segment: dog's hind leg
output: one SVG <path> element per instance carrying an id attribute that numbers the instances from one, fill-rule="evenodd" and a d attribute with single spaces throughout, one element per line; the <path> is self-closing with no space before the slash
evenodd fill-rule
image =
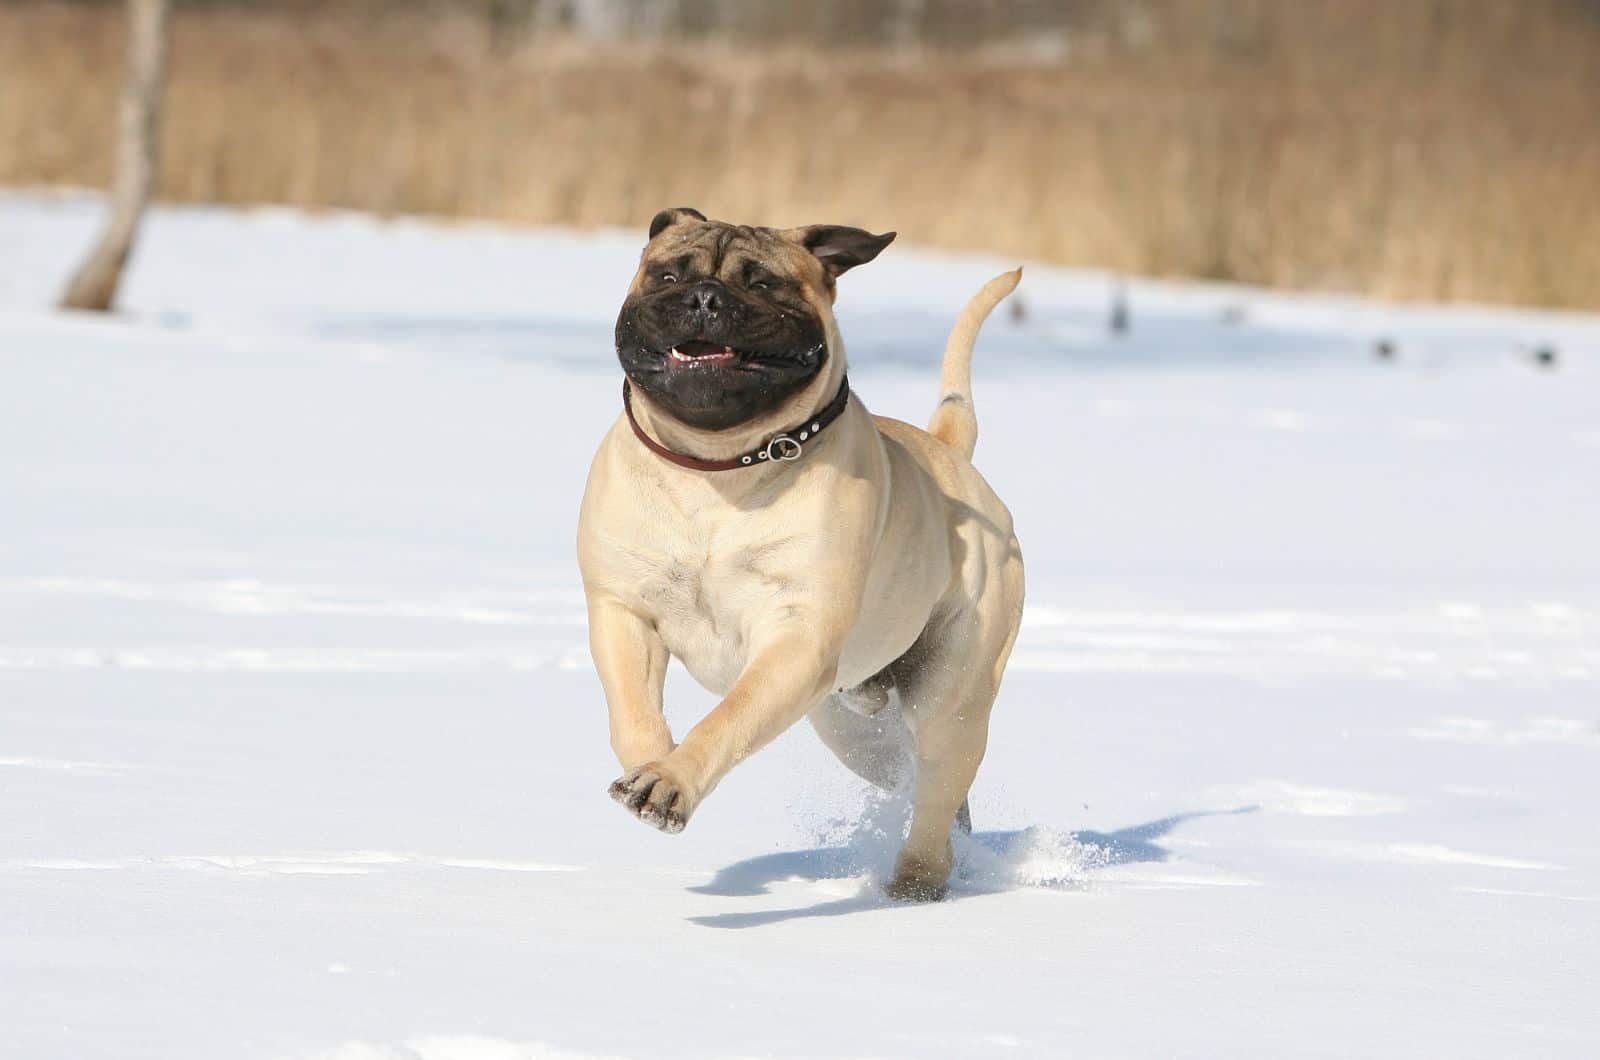
<path id="1" fill-rule="evenodd" d="M 909 774 L 911 764 L 910 739 L 893 692 L 892 680 L 885 674 L 853 689 L 827 696 L 809 715 L 809 720 L 821 740 L 848 769 L 874 786 L 885 791 L 895 791 Z"/>
<path id="2" fill-rule="evenodd" d="M 902 710 L 912 736 L 915 776 L 911 827 L 886 892 L 895 900 L 926 901 L 944 897 L 953 865 L 952 825 L 971 832 L 967 797 L 986 749 L 989 717 L 1020 618 L 1021 562 L 1002 576 L 1006 583 L 985 606 L 951 618 L 927 631 L 917 647 L 896 665 L 896 681 L 902 700 Z"/>
<path id="3" fill-rule="evenodd" d="M 808 716 L 820 739 L 848 769 L 880 790 L 896 790 L 909 774 L 912 766 L 910 735 L 900 711 L 891 676 L 885 673 L 856 688 L 829 696 Z M 969 804 L 964 800 L 955 813 L 955 826 L 965 834 L 972 834 L 972 825 Z"/>
<path id="4" fill-rule="evenodd" d="M 918 706 L 907 710 L 914 743 L 915 775 L 911 827 L 886 890 L 892 899 L 912 901 L 936 900 L 944 896 L 953 865 L 952 830 L 967 809 L 967 797 L 986 748 L 989 714 L 996 691 L 991 683 L 961 675 L 961 679 L 950 681 L 951 669 L 941 665 L 937 673 L 925 673 L 917 685 Z"/>

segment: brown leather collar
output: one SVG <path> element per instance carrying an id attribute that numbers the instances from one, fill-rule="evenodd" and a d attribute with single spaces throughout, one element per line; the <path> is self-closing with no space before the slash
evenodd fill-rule
<path id="1" fill-rule="evenodd" d="M 847 375 L 833 400 L 804 424 L 773 436 L 765 445 L 729 459 L 721 460 L 706 460 L 673 451 L 651 438 L 640 426 L 632 411 L 630 388 L 625 379 L 623 386 L 623 402 L 628 421 L 636 437 L 649 449 L 668 461 L 686 468 L 702 471 L 720 471 L 797 460 L 804 454 L 804 443 L 811 441 L 842 414 L 848 403 L 849 389 Z"/>

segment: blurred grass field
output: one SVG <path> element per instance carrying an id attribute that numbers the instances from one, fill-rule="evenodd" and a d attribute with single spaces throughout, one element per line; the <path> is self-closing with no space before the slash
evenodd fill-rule
<path id="1" fill-rule="evenodd" d="M 1124 270 L 1423 300 L 1465 300 L 1600 309 L 1600 6 L 1585 0 L 1158 0 L 1084 3 L 1070 34 L 989 36 L 971 46 L 839 39 L 824 49 L 745 18 L 734 33 L 597 38 L 537 27 L 512 33 L 468 4 L 260 3 L 178 4 L 158 195 L 171 201 L 286 204 L 578 225 L 641 224 L 662 205 L 695 205 L 713 216 L 760 223 L 842 222 L 898 231 L 913 242 Z M 0 185 L 106 185 L 123 38 L 119 5 L 0 1 Z"/>

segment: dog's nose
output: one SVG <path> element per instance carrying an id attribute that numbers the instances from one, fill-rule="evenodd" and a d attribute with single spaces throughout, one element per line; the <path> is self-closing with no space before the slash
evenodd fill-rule
<path id="1" fill-rule="evenodd" d="M 720 284 L 703 282 L 687 289 L 684 294 L 684 302 L 688 308 L 704 313 L 716 313 L 725 307 L 725 295 Z"/>

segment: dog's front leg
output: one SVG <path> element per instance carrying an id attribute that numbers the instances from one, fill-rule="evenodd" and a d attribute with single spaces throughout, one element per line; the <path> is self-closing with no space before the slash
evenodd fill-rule
<path id="1" fill-rule="evenodd" d="M 762 639 L 732 690 L 668 755 L 628 771 L 610 786 L 610 795 L 645 822 L 667 832 L 681 832 L 697 806 L 731 768 L 805 716 L 831 687 L 837 670 L 839 643 L 818 636 L 819 623 L 794 621 Z"/>
<path id="2" fill-rule="evenodd" d="M 626 771 L 667 755 L 673 748 L 671 734 L 663 715 L 662 694 L 668 651 L 652 623 L 613 598 L 596 594 L 588 600 L 591 651 L 607 701 L 611 747 Z"/>

